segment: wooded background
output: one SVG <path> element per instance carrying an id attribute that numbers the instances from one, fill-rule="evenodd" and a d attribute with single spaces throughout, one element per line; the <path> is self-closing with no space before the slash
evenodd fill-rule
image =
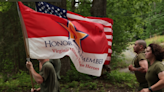
<path id="1" fill-rule="evenodd" d="M 164 33 L 163 28 L 164 30 L 164 24 L 163 26 L 164 20 L 164 15 L 163 11 L 164 5 L 164 1 L 162 0 L 78 0 L 78 3 L 74 0 L 62 0 L 62 2 L 48 2 L 50 3 L 57 6 L 68 10 L 79 14 L 85 16 L 106 17 L 113 19 L 114 22 L 113 27 L 113 36 L 112 51 L 113 49 L 112 59 L 110 65 L 112 66 L 113 62 L 116 62 L 117 56 L 124 50 L 125 50 L 128 45 L 128 43 L 134 41 L 138 39 L 145 39 L 151 37 L 155 35 L 161 35 Z M 16 5 L 16 2 L 0 2 L 0 72 L 6 74 L 13 74 L 19 72 L 19 70 L 27 70 L 25 65 L 26 59 L 26 55 L 24 45 L 22 32 L 19 18 Z M 62 70 L 63 76 L 64 75 L 66 71 L 70 69 L 70 61 L 69 57 L 66 57 L 62 59 Z M 34 9 L 36 3 L 32 2 L 22 2 L 26 5 Z M 32 60 L 37 69 L 38 66 L 38 61 L 34 60 Z"/>

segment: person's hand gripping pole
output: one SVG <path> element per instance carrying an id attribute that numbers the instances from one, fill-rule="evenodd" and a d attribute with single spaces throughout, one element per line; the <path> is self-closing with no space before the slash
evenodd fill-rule
<path id="1" fill-rule="evenodd" d="M 34 90 L 34 86 L 32 74 L 30 70 L 29 70 L 31 81 L 32 87 Z M 30 58 L 26 58 L 27 62 L 25 63 L 29 63 L 30 62 Z"/>

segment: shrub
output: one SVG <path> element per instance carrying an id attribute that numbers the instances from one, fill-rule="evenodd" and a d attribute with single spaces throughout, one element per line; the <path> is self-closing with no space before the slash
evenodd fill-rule
<path id="1" fill-rule="evenodd" d="M 89 81 L 94 79 L 97 78 L 97 77 L 85 74 L 78 72 L 75 68 L 73 64 L 71 64 L 71 70 L 68 71 L 66 76 L 61 76 L 62 80 L 59 81 L 62 82 L 66 82 L 79 81 Z"/>

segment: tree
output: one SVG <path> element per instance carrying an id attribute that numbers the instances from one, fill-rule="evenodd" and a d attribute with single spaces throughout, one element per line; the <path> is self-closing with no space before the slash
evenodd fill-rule
<path id="1" fill-rule="evenodd" d="M 91 15 L 97 17 L 106 17 L 106 10 L 107 0 L 93 0 L 92 5 L 91 11 Z"/>
<path id="2" fill-rule="evenodd" d="M 164 1 L 163 0 L 160 2 L 155 2 L 151 4 L 151 7 L 152 9 L 147 16 L 145 23 L 146 23 L 145 33 L 144 33 L 146 37 L 152 37 L 153 35 L 157 35 L 164 34 L 164 30 L 163 32 L 164 28 L 163 23 L 164 23 L 163 18 L 164 20 L 164 15 L 163 17 L 164 13 L 162 12 L 164 12 L 163 8 L 164 8 L 163 4 L 164 6 Z"/>
<path id="3" fill-rule="evenodd" d="M 151 7 L 148 5 L 151 4 L 153 0 L 148 0 L 150 1 L 144 0 L 135 0 L 131 1 L 127 0 L 107 0 L 107 15 L 108 17 L 113 19 L 114 20 L 113 29 L 113 43 L 112 47 L 113 53 L 120 53 L 127 47 L 128 43 L 134 40 L 136 40 L 136 36 L 138 36 L 138 40 L 142 34 L 143 35 L 144 30 L 143 27 L 145 19 L 143 19 L 141 15 L 146 14 L 151 10 Z"/>
<path id="4" fill-rule="evenodd" d="M 19 19 L 16 6 L 16 3 L 8 2 L 0 2 L 1 6 L 1 14 L 0 12 L 1 20 L 1 25 L 0 30 L 3 30 L 1 31 L 0 32 L 0 45 L 1 43 L 0 49 L 1 53 L 0 54 L 1 70 L 3 70 L 3 72 L 8 74 L 11 73 L 15 73 L 19 71 L 19 69 L 24 68 L 23 66 L 25 59 L 24 47 L 22 43 L 23 43 L 22 34 L 20 26 Z"/>

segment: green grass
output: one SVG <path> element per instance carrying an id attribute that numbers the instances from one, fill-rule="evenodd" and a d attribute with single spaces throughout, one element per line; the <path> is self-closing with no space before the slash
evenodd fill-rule
<path id="1" fill-rule="evenodd" d="M 61 77 L 63 78 L 60 81 L 59 79 L 61 92 L 94 92 L 106 92 L 109 88 L 113 89 L 113 87 L 118 88 L 127 88 L 131 90 L 135 89 L 136 81 L 134 78 L 134 74 L 125 73 L 121 73 L 117 70 L 110 71 L 112 72 L 110 73 L 106 72 L 103 78 L 91 76 L 83 74 L 83 75 L 75 70 L 73 69 L 65 76 L 66 78 Z M 31 82 L 30 75 L 27 73 L 23 71 L 21 71 L 21 72 L 9 78 L 5 81 L 3 80 L 7 78 L 0 78 L 0 92 L 29 92 L 31 88 Z M 72 77 L 75 78 L 74 80 L 69 77 L 67 77 L 71 75 L 72 76 L 78 76 L 76 77 Z M 37 88 L 40 86 L 35 83 L 35 88 Z M 79 80 L 75 79 L 78 77 L 81 79 Z M 66 79 L 67 78 L 69 79 Z M 75 81 L 76 80 L 78 81 Z"/>
<path id="2" fill-rule="evenodd" d="M 63 83 L 61 83 L 61 92 L 65 92 L 66 90 L 70 92 L 70 91 L 75 92 L 81 92 L 79 91 L 86 92 L 84 91 L 89 92 L 87 91 L 94 92 L 106 92 L 109 88 L 113 89 L 115 86 L 115 89 L 120 88 L 126 88 L 131 90 L 135 90 L 138 86 L 138 84 L 136 80 L 135 75 L 130 73 L 122 73 L 117 70 L 113 70 L 113 71 L 110 72 L 112 73 L 105 72 L 104 75 L 103 79 L 97 78 L 96 79 L 83 81 L 83 79 L 79 81 L 75 81 Z M 74 76 L 73 74 L 72 76 Z M 97 91 L 98 90 L 100 91 Z"/>
<path id="3" fill-rule="evenodd" d="M 114 70 L 112 71 L 110 72 L 112 73 L 107 73 L 107 78 L 105 79 L 109 81 L 114 84 L 115 84 L 120 87 L 124 87 L 127 86 L 131 88 L 136 88 L 136 85 L 138 85 L 137 81 L 134 74 L 130 73 L 120 72 L 118 70 Z"/>
<path id="4" fill-rule="evenodd" d="M 30 75 L 27 73 L 23 71 L 21 71 L 15 75 L 9 76 L 10 77 L 4 76 L 1 77 L 3 78 L 0 78 L 0 92 L 29 92 L 32 87 L 31 82 Z M 36 88 L 40 86 L 39 85 L 35 85 Z M 34 83 L 36 84 L 35 81 Z"/>

